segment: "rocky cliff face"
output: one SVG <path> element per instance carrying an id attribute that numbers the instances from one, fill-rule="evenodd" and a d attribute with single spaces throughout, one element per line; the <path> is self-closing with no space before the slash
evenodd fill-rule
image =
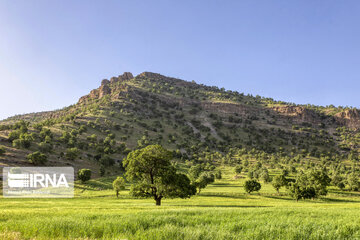
<path id="1" fill-rule="evenodd" d="M 80 104 L 85 103 L 90 100 L 93 99 L 100 99 L 104 97 L 104 96 L 111 95 L 115 89 L 112 89 L 111 85 L 114 85 L 115 83 L 122 82 L 132 79 L 133 77 L 132 73 L 128 72 L 124 72 L 123 74 L 118 76 L 119 77 L 113 77 L 109 80 L 104 78 L 101 82 L 101 86 L 97 89 L 92 90 L 89 94 L 84 96 L 79 99 L 78 103 Z"/>
<path id="2" fill-rule="evenodd" d="M 301 106 L 277 106 L 271 108 L 274 112 L 278 113 L 281 116 L 289 117 L 295 121 L 296 122 L 302 122 L 317 123 L 321 122 L 321 120 L 318 114 L 312 110 L 306 108 Z"/>
<path id="3" fill-rule="evenodd" d="M 184 107 L 195 104 L 208 111 L 212 111 L 222 114 L 236 114 L 243 117 L 256 116 L 274 116 L 287 121 L 289 125 L 293 123 L 301 123 L 305 122 L 315 124 L 323 123 L 326 125 L 337 124 L 341 126 L 346 126 L 353 129 L 360 129 L 360 111 L 355 109 L 347 110 L 339 113 L 334 116 L 324 116 L 315 111 L 304 106 L 298 106 L 282 105 L 268 108 L 260 105 L 254 106 L 246 104 L 204 100 L 194 100 L 184 97 L 176 97 L 166 94 L 149 93 L 157 96 L 156 97 L 158 100 Z M 129 97 L 134 99 L 141 98 L 141 90 L 128 85 L 126 82 L 134 78 L 133 74 L 125 71 L 122 75 L 102 80 L 100 87 L 91 91 L 89 94 L 80 98 L 78 103 L 82 104 L 94 99 L 100 99 L 108 95 L 112 100 L 121 99 Z M 139 80 L 146 79 L 153 81 L 157 81 L 179 87 L 194 89 L 198 89 L 200 85 L 190 82 L 175 78 L 167 77 L 157 73 L 148 72 L 144 72 L 135 77 Z"/>
<path id="4" fill-rule="evenodd" d="M 344 125 L 350 128 L 356 129 L 360 129 L 360 111 L 357 109 L 349 109 L 338 113 L 334 116 L 336 120 L 339 124 Z"/>

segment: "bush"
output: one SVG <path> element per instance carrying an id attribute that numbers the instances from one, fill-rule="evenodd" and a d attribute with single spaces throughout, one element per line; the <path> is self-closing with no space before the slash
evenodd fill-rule
<path id="1" fill-rule="evenodd" d="M 215 174 L 215 178 L 219 180 L 220 179 L 222 179 L 222 173 L 219 169 Z"/>
<path id="2" fill-rule="evenodd" d="M 42 142 L 38 144 L 39 150 L 44 153 L 48 153 L 51 152 L 52 148 L 52 145 L 48 143 L 44 142 Z"/>
<path id="3" fill-rule="evenodd" d="M 261 189 L 261 185 L 258 181 L 254 180 L 247 180 L 244 185 L 244 188 L 247 193 L 250 193 L 254 191 L 259 191 Z"/>
<path id="4" fill-rule="evenodd" d="M 12 145 L 13 147 L 18 148 L 29 148 L 31 144 L 31 142 L 27 140 L 21 139 L 15 139 L 14 141 L 13 139 Z"/>
<path id="5" fill-rule="evenodd" d="M 105 166 L 106 167 L 113 166 L 115 164 L 115 160 L 111 158 L 107 155 L 103 156 L 102 156 L 99 161 L 101 165 Z"/>
<path id="6" fill-rule="evenodd" d="M 268 183 L 271 182 L 272 179 L 271 178 L 268 172 L 269 171 L 263 171 L 261 174 L 261 178 L 263 179 L 264 183 Z"/>
<path id="7" fill-rule="evenodd" d="M 339 182 L 337 185 L 337 187 L 341 190 L 343 190 L 345 188 L 345 184 L 343 182 Z"/>
<path id="8" fill-rule="evenodd" d="M 74 160 L 78 157 L 79 153 L 79 150 L 76 148 L 70 148 L 66 150 L 66 154 L 65 155 L 66 159 L 70 160 Z"/>
<path id="9" fill-rule="evenodd" d="M 46 163 L 47 161 L 47 156 L 45 154 L 41 153 L 38 151 L 35 152 L 27 155 L 27 159 L 28 159 L 30 163 L 37 165 L 42 165 Z"/>
<path id="10" fill-rule="evenodd" d="M 243 168 L 241 168 L 243 167 L 239 165 L 235 167 L 235 172 L 236 174 L 240 174 L 241 173 Z"/>
<path id="11" fill-rule="evenodd" d="M 105 174 L 105 167 L 102 165 L 101 164 L 99 172 L 101 177 L 103 177 Z"/>
<path id="12" fill-rule="evenodd" d="M 273 178 L 272 183 L 272 185 L 277 192 L 279 193 L 279 189 L 284 186 L 287 186 L 287 181 L 284 175 L 277 175 Z"/>
<path id="13" fill-rule="evenodd" d="M 290 195 L 298 201 L 300 199 L 313 199 L 317 197 L 317 194 L 315 188 L 311 186 L 307 186 L 301 185 L 300 184 L 296 182 L 292 182 L 291 184 L 290 182 L 289 189 Z"/>
<path id="14" fill-rule="evenodd" d="M 91 172 L 92 173 L 90 169 L 80 169 L 78 172 L 78 179 L 82 181 L 80 182 L 85 182 L 89 180 L 90 180 L 91 176 Z"/>
<path id="15" fill-rule="evenodd" d="M 360 189 L 360 182 L 358 176 L 355 174 L 353 173 L 349 175 L 347 180 L 350 190 L 357 191 Z"/>
<path id="16" fill-rule="evenodd" d="M 201 189 L 205 188 L 208 184 L 210 184 L 214 182 L 215 178 L 214 174 L 206 172 L 202 172 L 204 173 L 201 173 L 199 177 L 198 177 L 194 183 L 194 184 L 198 189 L 198 193 L 202 192 L 201 191 Z"/>
<path id="17" fill-rule="evenodd" d="M 6 151 L 4 147 L 0 146 L 0 156 L 4 154 Z"/>
<path id="18" fill-rule="evenodd" d="M 19 138 L 21 133 L 18 131 L 12 131 L 8 136 L 9 141 L 12 142 L 17 139 Z"/>
<path id="19" fill-rule="evenodd" d="M 113 182 L 113 189 L 115 190 L 117 198 L 119 195 L 119 193 L 120 191 L 125 189 L 125 181 L 123 177 L 117 177 Z"/>

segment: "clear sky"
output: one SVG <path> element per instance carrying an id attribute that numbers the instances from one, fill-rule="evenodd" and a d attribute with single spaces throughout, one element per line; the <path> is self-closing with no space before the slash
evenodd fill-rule
<path id="1" fill-rule="evenodd" d="M 303 0 L 293 1 L 261 0 L 221 1 L 201 0 L 193 1 L 140 1 L 38 0 L 0 0 L 0 119 L 23 113 L 57 109 L 77 102 L 78 98 L 99 86 L 101 80 L 129 71 L 136 75 L 146 70 L 201 83 L 291 102 L 324 105 L 329 104 L 360 107 L 360 1 Z"/>

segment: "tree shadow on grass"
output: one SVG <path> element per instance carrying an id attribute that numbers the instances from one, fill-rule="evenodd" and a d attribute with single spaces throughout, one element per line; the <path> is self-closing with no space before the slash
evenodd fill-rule
<path id="1" fill-rule="evenodd" d="M 356 192 L 346 191 L 340 191 L 332 190 L 331 193 L 341 195 L 353 197 L 360 197 L 360 193 Z"/>
<path id="2" fill-rule="evenodd" d="M 218 197 L 225 198 L 242 199 L 248 199 L 248 196 L 244 195 L 233 195 L 219 194 L 203 193 L 202 193 L 199 195 L 196 196 L 207 197 Z"/>
<path id="3" fill-rule="evenodd" d="M 306 200 L 306 202 L 318 203 L 331 202 L 339 202 L 347 203 L 345 202 L 352 203 L 360 203 L 360 200 L 342 199 L 338 199 L 334 198 L 324 197 L 325 198 L 321 198 L 313 200 Z M 296 202 L 294 201 L 297 201 L 292 198 L 286 198 L 283 196 L 274 196 L 266 195 L 263 197 L 268 198 L 280 200 L 292 201 Z M 301 201 L 305 201 L 303 200 L 298 200 Z"/>
<path id="4" fill-rule="evenodd" d="M 320 199 L 325 202 L 332 202 L 347 203 L 360 203 L 360 200 L 343 199 L 332 198 L 327 197 L 325 198 Z"/>
<path id="5" fill-rule="evenodd" d="M 221 187 L 228 188 L 238 188 L 243 186 L 244 185 L 239 185 L 241 184 L 237 185 L 233 184 L 234 185 L 222 184 L 217 184 L 219 185 L 211 184 L 213 185 L 209 185 L 209 187 L 219 187 L 223 188 Z"/>
<path id="6" fill-rule="evenodd" d="M 233 184 L 225 183 L 213 183 L 210 185 L 215 186 L 229 186 L 229 187 L 233 186 Z"/>
<path id="7" fill-rule="evenodd" d="M 166 205 L 169 206 L 187 207 L 189 208 L 194 207 L 214 208 L 268 208 L 273 206 L 269 206 L 253 205 Z"/>
<path id="8" fill-rule="evenodd" d="M 96 180 L 96 179 L 88 181 L 84 183 L 79 183 L 81 182 L 76 183 L 75 186 L 76 189 L 87 190 L 107 190 L 112 189 L 112 183 L 113 179 L 109 178 L 105 178 L 107 179 Z"/>
<path id="9" fill-rule="evenodd" d="M 291 201 L 295 201 L 294 199 L 286 197 L 288 198 L 283 197 L 285 196 L 280 195 L 276 196 L 270 195 L 263 195 L 263 197 L 272 199 L 281 200 Z"/>

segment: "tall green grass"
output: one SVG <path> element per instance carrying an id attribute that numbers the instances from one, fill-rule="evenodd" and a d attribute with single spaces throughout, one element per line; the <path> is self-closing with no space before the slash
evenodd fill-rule
<path id="1" fill-rule="evenodd" d="M 270 185 L 264 185 L 260 193 L 249 195 L 244 193 L 242 186 L 243 180 L 234 180 L 229 176 L 205 189 L 201 194 L 190 199 L 165 199 L 160 207 L 154 205 L 154 201 L 150 199 L 134 199 L 128 196 L 127 191 L 122 192 L 121 198 L 116 199 L 115 194 L 111 189 L 112 178 L 107 178 L 90 181 L 87 185 L 76 184 L 76 199 L 0 199 L 0 239 L 360 239 L 360 198 L 356 193 L 332 191 L 328 198 L 311 201 L 301 201 L 297 202 L 284 195 L 284 190 L 281 195 L 276 194 Z"/>

